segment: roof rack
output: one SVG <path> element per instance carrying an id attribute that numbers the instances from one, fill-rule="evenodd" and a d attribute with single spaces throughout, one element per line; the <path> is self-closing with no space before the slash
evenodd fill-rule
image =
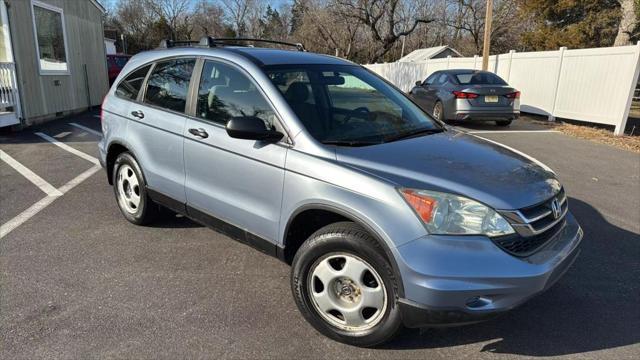
<path id="1" fill-rule="evenodd" d="M 233 43 L 232 45 L 253 47 L 253 45 L 242 44 L 242 42 L 256 42 L 269 43 L 294 47 L 299 51 L 306 51 L 302 43 L 292 43 L 267 39 L 245 38 L 215 38 L 208 36 L 204 36 L 198 41 L 186 40 L 188 41 L 161 40 L 158 48 L 170 48 L 178 46 L 188 46 L 211 47 L 224 46 Z"/>
<path id="2" fill-rule="evenodd" d="M 186 40 L 182 41 L 166 39 L 162 39 L 159 44 L 158 48 L 170 48 L 180 46 L 189 46 L 198 45 L 199 41 Z"/>

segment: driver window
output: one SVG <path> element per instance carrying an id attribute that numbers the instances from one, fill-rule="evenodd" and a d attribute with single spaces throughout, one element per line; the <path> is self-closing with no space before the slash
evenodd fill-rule
<path id="1" fill-rule="evenodd" d="M 233 117 L 248 116 L 255 116 L 264 121 L 267 128 L 274 129 L 275 114 L 268 102 L 250 79 L 245 74 L 231 66 L 216 61 L 206 60 L 204 64 L 198 90 L 196 113 L 197 117 L 224 125 Z"/>
<path id="2" fill-rule="evenodd" d="M 435 79 L 438 77 L 439 73 L 435 73 L 431 75 L 424 81 L 424 84 L 428 85 L 432 85 Z"/>

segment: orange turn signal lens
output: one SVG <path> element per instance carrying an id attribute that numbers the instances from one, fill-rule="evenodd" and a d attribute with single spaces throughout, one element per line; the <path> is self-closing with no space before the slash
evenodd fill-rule
<path id="1" fill-rule="evenodd" d="M 422 220 L 426 223 L 430 223 L 432 219 L 434 211 L 437 205 L 437 200 L 428 196 L 419 193 L 413 190 L 407 189 L 402 189 L 401 192 L 405 199 L 409 204 L 416 212 Z"/>

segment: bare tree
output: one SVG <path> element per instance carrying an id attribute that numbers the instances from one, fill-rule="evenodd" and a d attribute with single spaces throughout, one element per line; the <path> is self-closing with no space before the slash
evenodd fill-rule
<path id="1" fill-rule="evenodd" d="M 223 20 L 224 16 L 224 11 L 220 6 L 208 0 L 200 0 L 196 5 L 193 13 L 191 17 L 191 22 L 193 26 L 193 30 L 192 39 L 198 39 L 204 36 L 223 37 L 228 35 L 228 27 L 225 25 Z"/>
<path id="2" fill-rule="evenodd" d="M 232 25 L 233 29 L 238 37 L 245 36 L 247 31 L 247 20 L 252 10 L 256 7 L 258 0 L 222 0 L 223 7 L 226 11 L 227 17 Z"/>
<path id="3" fill-rule="evenodd" d="M 171 39 L 176 41 L 180 37 L 190 38 L 192 28 L 189 20 L 191 0 L 146 0 L 145 2 L 146 6 L 154 12 L 157 17 L 166 21 L 169 29 Z"/>
<path id="4" fill-rule="evenodd" d="M 614 46 L 630 45 L 632 36 L 634 36 L 634 32 L 639 27 L 638 22 L 637 13 L 639 4 L 636 4 L 637 0 L 619 0 L 621 7 L 622 15 L 620 23 L 618 27 L 618 32 L 614 42 Z"/>
<path id="5" fill-rule="evenodd" d="M 373 42 L 368 59 L 371 62 L 376 62 L 380 60 L 393 49 L 399 39 L 412 33 L 420 23 L 427 24 L 435 21 L 430 18 L 417 18 L 409 19 L 401 16 L 401 8 L 403 4 L 400 0 L 334 0 L 342 16 L 348 19 L 355 20 L 359 22 L 367 28 Z"/>
<path id="6" fill-rule="evenodd" d="M 446 20 L 448 26 L 454 29 L 454 37 L 458 45 L 461 45 L 460 40 L 463 34 L 468 35 L 473 48 L 471 52 L 477 54 L 481 54 L 485 21 L 486 9 L 486 2 L 482 0 L 456 0 L 456 16 L 452 19 Z M 511 0 L 501 0 L 494 2 L 493 26 L 491 30 L 491 42 L 495 43 L 504 37 L 510 37 L 507 47 L 518 40 L 512 35 L 518 33 L 517 10 L 517 3 Z"/>

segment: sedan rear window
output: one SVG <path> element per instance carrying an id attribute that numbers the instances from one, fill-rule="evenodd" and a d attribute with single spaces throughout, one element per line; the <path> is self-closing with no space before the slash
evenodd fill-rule
<path id="1" fill-rule="evenodd" d="M 508 85 L 505 81 L 498 76 L 492 73 L 486 72 L 476 72 L 472 73 L 456 74 L 455 76 L 457 81 L 462 85 Z"/>

